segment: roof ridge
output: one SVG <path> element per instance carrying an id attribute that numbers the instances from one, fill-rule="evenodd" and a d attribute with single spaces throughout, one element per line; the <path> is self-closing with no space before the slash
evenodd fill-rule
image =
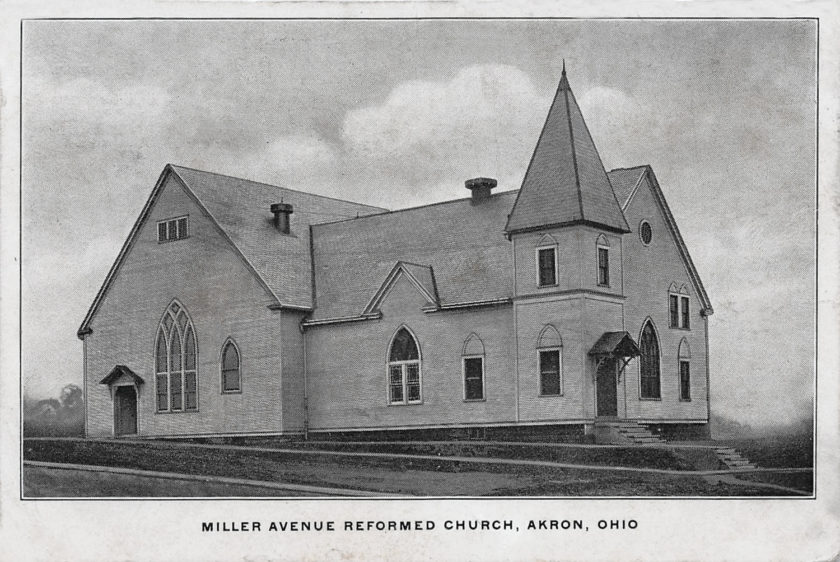
<path id="1" fill-rule="evenodd" d="M 385 212 L 325 222 L 314 224 L 311 226 L 316 227 L 351 221 L 361 220 L 375 217 L 379 217 L 404 212 L 417 210 L 437 206 L 452 204 L 465 201 L 469 201 L 473 198 L 468 196 L 463 198 L 436 202 L 417 206 L 385 211 Z M 519 191 L 518 189 L 513 189 L 492 194 L 484 199 L 482 204 L 488 200 Z"/>
<path id="2" fill-rule="evenodd" d="M 651 166 L 648 164 L 643 164 L 641 165 L 625 167 L 614 168 L 608 171 L 608 173 L 610 173 L 618 171 L 627 171 L 632 170 L 649 168 Z"/>
<path id="3" fill-rule="evenodd" d="M 309 196 L 332 200 L 335 201 L 352 204 L 379 210 L 390 211 L 383 207 L 378 207 L 345 199 L 323 195 L 302 190 L 268 183 L 256 180 L 205 170 L 177 164 L 168 163 L 167 165 L 174 169 L 178 168 L 215 176 L 243 181 L 265 186 L 284 190 Z"/>

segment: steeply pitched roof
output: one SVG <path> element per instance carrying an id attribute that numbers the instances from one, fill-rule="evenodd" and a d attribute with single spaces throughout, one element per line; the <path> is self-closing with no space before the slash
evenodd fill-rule
<path id="1" fill-rule="evenodd" d="M 241 251 L 283 305 L 311 307 L 311 276 L 308 225 L 386 211 L 383 209 L 319 196 L 262 183 L 176 166 L 171 167 L 203 204 L 211 215 Z M 280 201 L 293 205 L 294 209 L 291 219 L 291 235 L 280 234 L 273 226 L 273 217 L 269 206 Z"/>
<path id="2" fill-rule="evenodd" d="M 432 268 L 428 266 L 398 261 L 368 303 L 363 313 L 369 315 L 378 311 L 380 305 L 390 289 L 400 276 L 406 276 L 411 283 L 421 292 L 430 306 L 438 306 L 440 302 Z"/>
<path id="3" fill-rule="evenodd" d="M 622 209 L 625 209 L 630 198 L 642 180 L 647 169 L 646 165 L 629 168 L 620 168 L 612 170 L 608 172 L 608 177 L 616 197 Z"/>
<path id="4" fill-rule="evenodd" d="M 589 223 L 620 232 L 630 232 L 629 228 L 617 201 L 599 155 L 568 82 L 564 69 L 558 88 L 505 230 L 510 233 L 554 225 Z"/>
<path id="5" fill-rule="evenodd" d="M 80 338 L 89 332 L 92 319 L 109 286 L 155 203 L 159 194 L 169 179 L 174 177 L 233 245 L 243 260 L 277 301 L 278 306 L 307 309 L 313 306 L 311 279 L 309 225 L 344 218 L 384 212 L 386 209 L 350 202 L 229 176 L 168 164 L 164 169 L 78 331 Z M 274 226 L 270 205 L 282 201 L 294 205 L 290 236 L 279 233 Z"/>
<path id="6" fill-rule="evenodd" d="M 609 176 L 623 209 L 627 209 L 640 185 L 645 184 L 650 186 L 655 200 L 663 216 L 685 266 L 690 279 L 698 294 L 705 315 L 713 314 L 712 305 L 698 272 L 691 258 L 686 245 L 656 177 L 650 165 L 644 165 L 635 167 L 611 170 Z"/>
<path id="7" fill-rule="evenodd" d="M 470 199 L 465 199 L 313 226 L 313 251 L 315 274 L 316 306 L 312 320 L 358 316 L 364 312 L 376 288 L 380 286 L 399 261 L 421 264 L 409 270 L 425 286 L 434 283 L 441 306 L 509 298 L 512 294 L 510 246 L 501 229 L 517 192 L 509 191 L 493 195 L 477 204 Z"/>

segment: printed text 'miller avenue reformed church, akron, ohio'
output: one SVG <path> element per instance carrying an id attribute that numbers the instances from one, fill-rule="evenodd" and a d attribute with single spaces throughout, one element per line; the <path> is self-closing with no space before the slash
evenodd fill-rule
<path id="1" fill-rule="evenodd" d="M 712 307 L 652 169 L 645 165 L 606 172 L 564 71 L 520 189 L 493 193 L 497 181 L 485 177 L 468 180 L 469 198 L 391 212 L 384 209 L 167 164 L 77 334 L 83 340 L 87 437 L 259 434 L 357 436 L 367 434 L 431 437 L 475 433 L 490 438 L 576 440 L 590 433 L 607 442 L 628 425 L 646 424 L 669 436 L 707 437 L 709 413 L 708 322 Z"/>

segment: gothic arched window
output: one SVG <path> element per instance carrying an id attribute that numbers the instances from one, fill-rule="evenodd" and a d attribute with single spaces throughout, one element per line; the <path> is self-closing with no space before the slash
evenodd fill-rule
<path id="1" fill-rule="evenodd" d="M 389 350 L 388 360 L 389 404 L 405 404 L 418 403 L 422 402 L 421 385 L 421 363 L 419 349 L 415 338 L 406 327 L 401 327 L 396 333 L 392 339 Z"/>
<path id="2" fill-rule="evenodd" d="M 223 346 L 222 355 L 222 393 L 233 392 L 241 392 L 240 358 L 240 353 L 235 343 L 229 338 Z"/>
<path id="3" fill-rule="evenodd" d="M 160 412 L 190 411 L 198 409 L 197 392 L 197 350 L 195 333 L 192 322 L 186 310 L 176 300 L 169 305 L 160 322 L 156 337 L 155 350 L 156 410 Z"/>
<path id="4" fill-rule="evenodd" d="M 640 396 L 644 399 L 658 399 L 661 397 L 660 390 L 660 355 L 658 339 L 652 323 L 649 319 L 645 324 L 643 328 L 640 340 Z"/>

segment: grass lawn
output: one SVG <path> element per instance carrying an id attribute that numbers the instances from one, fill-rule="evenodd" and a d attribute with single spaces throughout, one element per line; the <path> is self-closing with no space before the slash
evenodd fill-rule
<path id="1" fill-rule="evenodd" d="M 801 436 L 782 436 L 745 439 L 734 439 L 720 440 L 721 444 L 730 446 L 735 448 L 759 466 L 769 468 L 813 468 L 813 435 L 803 435 Z"/>
<path id="2" fill-rule="evenodd" d="M 559 469 L 543 467 L 483 464 L 432 459 L 401 459 L 346 457 L 187 447 L 180 443 L 151 441 L 142 443 L 26 440 L 24 444 L 24 458 L 29 460 L 123 467 L 158 471 L 221 476 L 297 484 L 345 488 L 424 496 L 477 496 L 481 495 L 524 496 L 544 495 L 557 496 L 723 496 L 784 495 L 784 492 L 751 486 L 708 482 L 701 477 L 635 473 L 621 473 L 580 469 Z M 655 449 L 636 449 L 643 453 Z"/>
<path id="3" fill-rule="evenodd" d="M 189 481 L 142 476 L 27 466 L 24 470 L 24 496 L 29 498 L 50 497 L 240 497 L 266 497 L 305 496 L 316 495 L 298 491 L 293 492 L 275 489 L 233 484 Z"/>

